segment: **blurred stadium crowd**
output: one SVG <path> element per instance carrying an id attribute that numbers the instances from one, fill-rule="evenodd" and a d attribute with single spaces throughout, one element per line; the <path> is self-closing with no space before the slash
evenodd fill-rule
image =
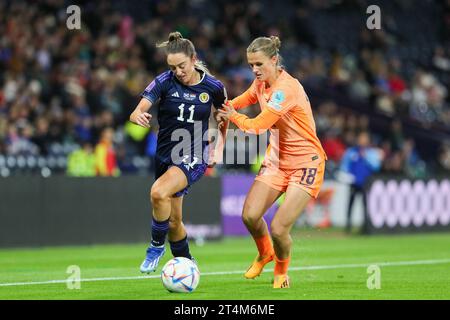
<path id="1" fill-rule="evenodd" d="M 333 176 L 346 149 L 355 145 L 357 132 L 370 131 L 372 144 L 384 151 L 383 171 L 420 177 L 441 172 L 450 172 L 450 132 L 449 77 L 450 1 L 380 1 L 382 30 L 368 30 L 366 26 L 366 9 L 371 3 L 365 0 L 317 1 L 225 1 L 185 0 L 123 1 L 68 1 L 61 0 L 15 1 L 1 0 L 0 5 L 0 147 L 0 172 L 2 176 L 27 172 L 66 172 L 71 175 L 117 175 L 149 171 L 155 151 L 157 124 L 153 124 L 150 132 L 138 130 L 127 123 L 128 116 L 139 101 L 141 92 L 157 74 L 167 69 L 164 53 L 155 48 L 155 43 L 166 40 L 169 31 L 178 30 L 195 44 L 199 58 L 205 61 L 211 72 L 226 85 L 229 97 L 235 97 L 247 88 L 254 77 L 246 62 L 245 49 L 254 37 L 264 35 L 279 35 L 282 42 L 282 54 L 286 68 L 303 84 L 312 102 L 318 133 L 329 157 L 329 176 Z M 68 30 L 66 8 L 71 4 L 80 4 L 82 30 Z M 250 166 L 219 166 L 217 173 L 230 169 L 250 170 Z M 260 111 L 255 107 L 244 111 L 253 116 Z"/>

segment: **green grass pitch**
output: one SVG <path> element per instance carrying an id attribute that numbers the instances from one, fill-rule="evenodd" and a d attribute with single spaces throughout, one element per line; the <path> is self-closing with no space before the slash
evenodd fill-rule
<path id="1" fill-rule="evenodd" d="M 142 276 L 138 269 L 145 252 L 146 244 L 120 245 L 99 245 L 79 247 L 54 247 L 35 249 L 0 249 L 0 299 L 148 299 L 152 300 L 209 299 L 365 299 L 450 299 L 450 233 L 440 233 L 387 236 L 346 236 L 335 230 L 316 231 L 308 229 L 295 231 L 290 273 L 291 289 L 275 290 L 271 287 L 273 263 L 268 264 L 264 273 L 255 280 L 247 280 L 242 275 L 257 252 L 251 238 L 229 238 L 215 242 L 206 242 L 202 247 L 191 243 L 191 250 L 198 261 L 201 274 L 200 284 L 195 292 L 188 294 L 169 293 L 164 289 L 158 276 L 162 266 L 171 256 L 168 250 L 156 273 L 149 277 Z M 80 289 L 69 289 L 66 282 L 68 277 L 67 268 L 72 265 L 80 266 L 81 273 Z M 367 283 L 372 274 L 368 269 L 368 265 L 378 265 L 380 272 L 380 289 L 369 289 Z"/>

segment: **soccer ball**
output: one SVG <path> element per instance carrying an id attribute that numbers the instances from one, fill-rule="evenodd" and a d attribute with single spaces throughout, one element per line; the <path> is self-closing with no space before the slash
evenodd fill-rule
<path id="1" fill-rule="evenodd" d="M 183 257 L 175 257 L 167 262 L 162 269 L 161 275 L 161 279 L 164 286 L 169 292 L 181 292 L 179 293 L 193 292 L 199 284 L 200 277 L 200 273 L 198 268 L 196 264 L 191 260 L 187 258 Z"/>

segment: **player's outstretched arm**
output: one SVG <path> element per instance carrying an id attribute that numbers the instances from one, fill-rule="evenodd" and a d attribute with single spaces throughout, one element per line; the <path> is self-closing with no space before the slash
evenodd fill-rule
<path id="1" fill-rule="evenodd" d="M 232 106 L 228 104 L 226 105 L 224 104 L 222 109 L 217 110 L 219 113 L 217 118 L 223 121 L 225 120 L 229 120 L 235 124 L 238 128 L 244 131 L 256 134 L 260 134 L 264 132 L 271 127 L 280 119 L 281 115 L 276 114 L 267 109 L 261 112 L 256 118 L 250 119 L 246 115 L 236 112 Z"/>
<path id="2" fill-rule="evenodd" d="M 152 105 L 152 104 L 148 99 L 142 98 L 139 103 L 131 114 L 129 120 L 130 118 L 130 121 L 136 124 L 146 128 L 150 128 L 150 121 L 152 117 L 152 115 L 148 112 Z"/>
<path id="3" fill-rule="evenodd" d="M 236 110 L 248 107 L 258 102 L 256 93 L 255 89 L 255 85 L 253 82 L 252 84 L 245 92 L 231 100 L 230 103 Z"/>

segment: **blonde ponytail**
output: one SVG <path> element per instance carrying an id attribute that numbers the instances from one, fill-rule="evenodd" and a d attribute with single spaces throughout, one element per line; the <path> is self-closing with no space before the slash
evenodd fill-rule
<path id="1" fill-rule="evenodd" d="M 277 62 L 278 67 L 283 68 L 281 55 L 279 54 L 279 50 L 281 47 L 281 42 L 278 36 L 271 36 L 269 37 L 259 37 L 253 40 L 251 44 L 247 47 L 247 53 L 263 52 L 267 57 L 271 58 L 274 56 L 278 56 L 278 64 Z"/>

